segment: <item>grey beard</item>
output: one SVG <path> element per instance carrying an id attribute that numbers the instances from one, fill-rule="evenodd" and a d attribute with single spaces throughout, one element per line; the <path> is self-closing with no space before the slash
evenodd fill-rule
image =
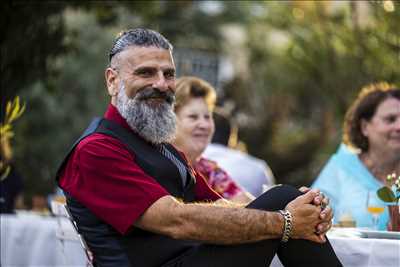
<path id="1" fill-rule="evenodd" d="M 141 92 L 138 92 L 132 100 L 126 94 L 124 85 L 122 85 L 117 96 L 117 101 L 116 106 L 122 117 L 125 118 L 129 126 L 138 134 L 147 141 L 156 144 L 167 142 L 171 142 L 175 138 L 176 124 L 176 117 L 173 108 L 173 104 L 167 102 L 153 106 L 147 104 L 146 100 L 142 100 Z"/>

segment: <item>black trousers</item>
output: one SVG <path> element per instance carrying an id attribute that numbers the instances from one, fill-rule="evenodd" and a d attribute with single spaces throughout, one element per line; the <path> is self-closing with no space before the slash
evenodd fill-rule
<path id="1" fill-rule="evenodd" d="M 279 239 L 269 239 L 258 242 L 238 245 L 217 245 L 205 244 L 190 250 L 186 255 L 174 261 L 167 264 L 166 266 L 171 267 L 232 267 L 238 266 L 265 267 L 270 265 L 273 258 L 276 253 L 284 266 L 309 267 L 315 266 L 332 267 L 342 266 L 329 242 L 321 244 L 306 240 L 295 239 L 291 239 L 286 243 L 281 243 Z M 271 211 L 283 210 L 287 204 L 302 193 L 295 188 L 287 185 L 283 185 L 274 187 L 250 203 L 246 208 L 250 208 Z"/>

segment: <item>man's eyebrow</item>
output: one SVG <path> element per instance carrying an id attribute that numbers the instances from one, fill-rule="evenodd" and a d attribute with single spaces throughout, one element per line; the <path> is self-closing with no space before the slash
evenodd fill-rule
<path id="1" fill-rule="evenodd" d="M 156 68 L 155 67 L 143 66 L 141 67 L 139 67 L 133 70 L 133 73 L 139 73 L 147 71 L 150 72 L 155 72 L 156 70 Z"/>
<path id="2" fill-rule="evenodd" d="M 152 70 L 157 69 L 155 67 L 147 66 L 139 66 L 141 67 L 136 67 L 138 68 L 134 69 L 134 71 L 143 70 Z"/>
<path id="3" fill-rule="evenodd" d="M 175 68 L 167 68 L 163 69 L 164 72 L 168 72 L 175 73 L 176 72 Z"/>
<path id="4" fill-rule="evenodd" d="M 141 66 L 143 67 L 139 67 L 133 70 L 133 73 L 152 72 L 156 72 L 157 70 L 157 68 L 155 67 L 145 66 Z M 164 72 L 166 72 L 175 74 L 176 71 L 175 68 L 172 68 L 168 67 L 161 70 Z"/>

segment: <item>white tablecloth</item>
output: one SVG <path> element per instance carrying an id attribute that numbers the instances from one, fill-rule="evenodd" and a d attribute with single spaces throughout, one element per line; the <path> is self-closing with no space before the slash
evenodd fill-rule
<path id="1" fill-rule="evenodd" d="M 351 237 L 353 238 L 345 237 L 331 237 L 329 240 L 336 253 L 336 254 L 341 261 L 344 267 L 400 267 L 400 240 L 380 239 L 363 238 Z M 282 265 L 277 257 L 275 257 L 270 267 L 281 267 Z"/>
<path id="2" fill-rule="evenodd" d="M 27 266 L 42 267 L 54 267 L 58 266 L 71 267 L 82 267 L 86 265 L 86 258 L 83 250 L 73 231 L 72 226 L 67 219 L 59 219 L 52 217 L 44 217 L 36 215 L 22 215 L 1 215 L 0 219 L 1 229 L 1 267 L 23 267 Z M 331 237 L 330 240 L 338 256 L 345 267 L 400 267 L 400 240 L 374 239 Z M 271 265 L 274 267 L 282 266 L 276 257 Z"/>
<path id="3" fill-rule="evenodd" d="M 332 244 L 338 256 L 344 265 L 345 266 L 353 267 L 357 266 L 384 267 L 400 267 L 400 240 L 375 239 L 355 238 L 351 239 L 347 238 L 332 238 Z"/>
<path id="4" fill-rule="evenodd" d="M 53 217 L 47 217 L 31 214 L 24 214 L 22 215 L 1 215 L 0 219 L 1 229 L 1 261 L 0 266 L 5 267 L 23 267 L 27 266 L 38 267 L 54 267 L 58 266 L 71 267 L 82 267 L 86 266 L 86 258 L 84 252 L 71 224 L 66 218 L 57 219 Z"/>

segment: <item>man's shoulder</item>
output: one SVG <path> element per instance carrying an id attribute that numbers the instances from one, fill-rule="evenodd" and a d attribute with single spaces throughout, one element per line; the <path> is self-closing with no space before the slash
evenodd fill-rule
<path id="1" fill-rule="evenodd" d="M 81 140 L 77 146 L 77 147 L 81 148 L 91 144 L 106 143 L 110 141 L 110 142 L 114 142 L 115 141 L 119 142 L 120 141 L 111 136 L 101 133 L 94 133 L 90 135 Z"/>
<path id="2" fill-rule="evenodd" d="M 75 151 L 79 152 L 96 151 L 112 151 L 110 152 L 124 151 L 129 152 L 129 151 L 126 145 L 116 138 L 106 134 L 98 133 L 94 133 L 81 140 L 79 143 L 76 147 Z"/>

